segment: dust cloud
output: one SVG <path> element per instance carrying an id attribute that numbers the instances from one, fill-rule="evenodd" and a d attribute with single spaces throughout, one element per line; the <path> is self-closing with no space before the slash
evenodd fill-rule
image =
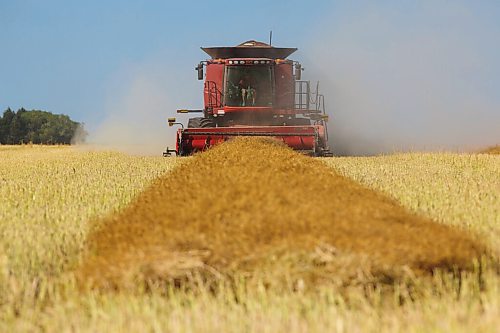
<path id="1" fill-rule="evenodd" d="M 336 10 L 334 14 L 315 29 L 317 33 L 311 43 L 300 55 L 305 61 L 307 78 L 320 79 L 330 115 L 330 142 L 337 154 L 352 154 L 359 155 L 419 150 L 437 150 L 468 151 L 497 144 L 500 140 L 500 47 L 497 41 L 500 34 L 500 21 L 495 19 L 500 13 L 500 6 L 493 4 L 438 1 L 398 2 L 391 5 L 385 2 L 356 1 Z"/>
<path id="2" fill-rule="evenodd" d="M 185 93 L 185 89 L 196 91 L 196 87 L 183 88 L 183 81 L 189 79 L 196 82 L 192 76 L 186 79 L 182 78 L 188 75 L 177 75 L 171 65 L 166 61 L 150 61 L 140 64 L 129 65 L 117 72 L 109 84 L 105 106 L 103 119 L 94 130 L 90 132 L 88 140 L 90 147 L 94 148 L 116 150 L 136 155 L 156 155 L 160 156 L 167 146 L 174 149 L 175 143 L 176 127 L 168 127 L 167 117 L 177 117 L 176 109 L 186 106 L 190 106 L 195 102 Z M 182 123 L 185 119 L 179 119 Z"/>
<path id="3" fill-rule="evenodd" d="M 82 124 L 78 125 L 75 131 L 71 140 L 71 145 L 80 145 L 85 144 L 88 133 L 85 129 L 85 124 Z"/>

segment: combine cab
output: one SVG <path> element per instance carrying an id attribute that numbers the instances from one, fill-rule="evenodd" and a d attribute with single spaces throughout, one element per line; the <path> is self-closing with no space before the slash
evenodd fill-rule
<path id="1" fill-rule="evenodd" d="M 332 156 L 328 146 L 327 122 L 328 118 L 324 109 L 324 97 L 318 93 L 318 83 L 312 93 L 310 82 L 301 80 L 302 67 L 298 62 L 287 59 L 297 48 L 276 48 L 264 43 L 249 41 L 234 47 L 224 47 L 202 48 L 212 59 L 200 63 L 196 68 L 199 80 L 204 80 L 204 67 L 206 71 L 204 87 L 204 108 L 200 110 L 177 110 L 178 113 L 200 113 L 200 117 L 190 118 L 186 128 L 174 118 L 168 118 L 169 127 L 178 124 L 176 148 L 166 150 L 164 156 L 176 155 L 185 156 L 201 151 L 236 136 L 264 136 L 273 137 L 281 140 L 294 149 L 313 156 Z"/>

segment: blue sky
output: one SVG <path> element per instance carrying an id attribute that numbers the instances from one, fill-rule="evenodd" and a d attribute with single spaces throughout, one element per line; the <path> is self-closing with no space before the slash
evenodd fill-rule
<path id="1" fill-rule="evenodd" d="M 197 81 L 193 65 L 207 57 L 198 47 L 235 45 L 249 39 L 267 41 L 271 29 L 275 45 L 300 48 L 292 59 L 303 61 L 306 79 L 320 79 L 333 121 L 333 143 L 344 152 L 377 152 L 395 149 L 437 149 L 500 143 L 500 0 L 465 1 L 435 0 L 327 1 L 269 0 L 239 1 L 124 1 L 0 0 L 0 109 L 26 107 L 67 114 L 76 120 L 85 122 L 91 132 L 121 132 L 120 140 L 135 136 L 134 132 L 161 134 L 144 138 L 145 143 L 169 140 L 174 136 L 163 121 L 178 107 L 201 107 L 201 82 Z"/>
<path id="2" fill-rule="evenodd" d="M 0 0 L 0 21 L 3 27 L 0 31 L 0 43 L 2 51 L 0 57 L 0 105 L 1 109 L 23 107 L 44 109 L 59 113 L 67 113 L 75 119 L 93 124 L 100 120 L 107 87 L 123 66 L 162 56 L 191 79 L 195 80 L 192 67 L 206 56 L 198 47 L 233 45 L 248 39 L 268 40 L 269 29 L 274 31 L 274 39 L 278 44 L 293 46 L 301 44 L 310 32 L 317 17 L 330 8 L 329 1 L 320 1 L 306 10 L 301 1 L 251 1 L 245 6 L 233 1 L 220 1 L 216 3 L 205 1 L 14 1 Z M 192 94 L 198 99 L 199 90 Z"/>

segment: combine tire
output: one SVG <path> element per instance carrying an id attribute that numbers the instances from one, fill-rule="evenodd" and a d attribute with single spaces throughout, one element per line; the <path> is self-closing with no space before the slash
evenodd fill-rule
<path id="1" fill-rule="evenodd" d="M 188 128 L 200 128 L 215 127 L 216 125 L 214 121 L 212 119 L 200 117 L 196 117 L 194 118 L 190 118 L 188 121 Z"/>
<path id="2" fill-rule="evenodd" d="M 216 125 L 213 119 L 207 118 L 202 118 L 200 123 L 202 128 L 211 127 L 216 127 Z"/>
<path id="3" fill-rule="evenodd" d="M 201 117 L 197 117 L 195 118 L 190 118 L 188 121 L 188 128 L 200 128 L 201 126 L 201 122 L 203 118 Z"/>

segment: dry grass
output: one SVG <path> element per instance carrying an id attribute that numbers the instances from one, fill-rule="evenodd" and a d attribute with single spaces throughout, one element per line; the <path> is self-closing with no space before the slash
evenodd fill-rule
<path id="1" fill-rule="evenodd" d="M 60 273 L 77 261 L 89 228 L 89 221 L 123 208 L 154 178 L 170 169 L 179 160 L 156 157 L 141 158 L 106 152 L 77 152 L 69 147 L 8 147 L 0 146 L 0 283 L 0 332 L 307 332 L 498 332 L 500 313 L 500 279 L 494 270 L 484 269 L 479 280 L 476 271 L 462 273 L 459 279 L 451 275 L 435 275 L 416 297 L 407 286 L 396 284 L 393 294 L 385 294 L 376 289 L 349 292 L 349 303 L 336 287 L 320 288 L 311 292 L 301 291 L 293 282 L 289 288 L 271 288 L 262 284 L 250 285 L 241 281 L 230 288 L 223 288 L 216 294 L 203 290 L 166 289 L 160 292 L 134 293 L 80 293 L 71 278 Z M 384 191 L 407 208 L 443 223 L 490 235 L 500 235 L 498 174 L 500 169 L 500 160 L 493 155 L 431 154 L 401 154 L 369 158 L 337 158 L 325 159 L 344 174 L 368 186 Z M 315 264 L 347 257 L 332 253 L 327 246 L 303 253 L 308 259 L 300 262 Z M 289 269 L 272 261 L 269 265 L 274 269 Z M 283 264 L 297 262 L 296 255 Z M 215 202 L 217 196 L 210 196 L 206 201 Z M 416 283 L 425 283 L 427 279 L 415 279 Z"/>
<path id="2" fill-rule="evenodd" d="M 123 208 L 150 182 L 159 175 L 173 167 L 175 160 L 168 160 L 161 157 L 153 158 L 135 157 L 113 152 L 79 152 L 67 146 L 28 146 L 0 146 L 0 249 L 5 257 L 9 273 L 16 281 L 38 279 L 48 276 L 56 276 L 75 263 L 83 247 L 89 228 L 88 220 L 94 219 Z"/>
<path id="3" fill-rule="evenodd" d="M 349 285 L 376 281 L 393 283 L 405 276 L 409 269 L 415 275 L 429 274 L 436 269 L 459 270 L 472 268 L 473 263 L 486 253 L 485 248 L 467 233 L 412 214 L 392 200 L 335 173 L 321 162 L 301 155 L 275 141 L 262 139 L 240 138 L 196 156 L 159 179 L 119 214 L 98 222 L 104 226 L 89 236 L 90 252 L 79 272 L 81 278 L 101 286 L 117 288 L 133 287 L 136 280 L 178 280 L 198 273 L 205 279 L 248 274 L 263 270 L 276 282 L 277 274 L 309 286 L 327 282 Z"/>
<path id="4" fill-rule="evenodd" d="M 422 153 L 409 153 L 372 157 L 351 157 L 329 158 L 322 159 L 326 164 L 336 169 L 339 173 L 355 180 L 368 187 L 379 190 L 392 197 L 405 207 L 420 215 L 427 216 L 442 224 L 451 225 L 473 232 L 490 244 L 500 254 L 500 160 L 496 155 L 480 154 Z"/>

